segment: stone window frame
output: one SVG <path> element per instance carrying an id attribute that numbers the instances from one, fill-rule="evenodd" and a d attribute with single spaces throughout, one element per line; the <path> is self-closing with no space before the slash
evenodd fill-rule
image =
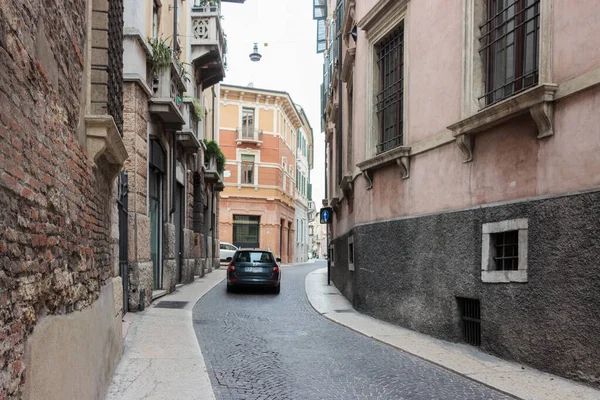
<path id="1" fill-rule="evenodd" d="M 331 243 L 329 246 L 329 256 L 330 266 L 333 267 L 334 267 L 335 255 L 335 244 Z"/>
<path id="2" fill-rule="evenodd" d="M 366 116 L 365 127 L 366 136 L 365 145 L 366 159 L 357 165 L 366 181 L 368 190 L 373 187 L 373 172 L 378 169 L 391 164 L 397 164 L 400 168 L 400 178 L 407 179 L 410 175 L 410 137 L 408 129 L 409 124 L 408 101 L 403 101 L 403 132 L 404 144 L 377 155 L 377 147 L 380 135 L 375 105 L 376 101 L 375 97 L 378 91 L 379 79 L 377 68 L 377 45 L 402 23 L 405 32 L 409 30 L 407 17 L 410 0 L 380 0 L 358 23 L 358 27 L 365 31 L 365 37 L 367 44 L 366 60 L 367 68 L 366 108 L 368 111 Z M 404 72 L 403 70 L 404 86 L 403 91 L 405 100 L 409 98 L 409 46 L 405 43 L 403 55 Z"/>
<path id="3" fill-rule="evenodd" d="M 243 149 L 236 149 L 237 178 L 237 182 L 238 190 L 244 187 L 254 187 L 255 190 L 258 190 L 259 184 L 258 180 L 259 178 L 260 151 L 261 150 Z M 242 183 L 241 165 L 242 163 L 241 161 L 242 155 L 251 155 L 255 157 L 254 166 L 253 179 L 253 183 L 247 184 Z"/>
<path id="4" fill-rule="evenodd" d="M 348 253 L 348 269 L 349 271 L 353 271 L 355 270 L 354 266 L 355 260 L 355 253 L 354 238 L 355 237 L 351 236 L 348 239 L 347 247 Z"/>
<path id="5" fill-rule="evenodd" d="M 537 125 L 538 131 L 537 139 L 553 136 L 553 124 L 554 102 L 558 86 L 552 82 L 552 0 L 544 0 L 539 3 L 540 10 L 539 25 L 540 23 L 538 65 L 539 74 L 537 85 L 513 95 L 499 102 L 489 105 L 480 105 L 478 100 L 485 92 L 485 75 L 483 61 L 479 53 L 480 46 L 479 41 L 481 34 L 479 26 L 485 21 L 485 13 L 487 0 L 464 0 L 463 7 L 463 67 L 461 105 L 461 120 L 447 127 L 452 132 L 458 146 L 463 153 L 463 162 L 467 163 L 473 160 L 473 152 L 474 136 L 479 133 L 523 114 L 529 113 Z"/>
<path id="6" fill-rule="evenodd" d="M 528 268 L 528 218 L 520 218 L 482 224 L 482 246 L 481 269 L 481 280 L 485 283 L 528 283 L 528 278 L 527 272 Z M 495 260 L 493 258 L 494 253 L 492 235 L 496 233 L 506 232 L 518 230 L 518 270 L 496 270 Z"/>
<path id="7" fill-rule="evenodd" d="M 113 117 L 107 113 L 95 114 L 92 108 L 92 100 L 96 99 L 96 94 L 93 90 L 92 73 L 92 64 L 100 62 L 107 62 L 108 55 L 101 55 L 94 49 L 93 44 L 98 41 L 103 42 L 108 40 L 109 22 L 108 16 L 109 6 L 108 0 L 99 0 L 95 2 L 88 2 L 86 6 L 86 19 L 88 23 L 85 32 L 85 43 L 83 51 L 83 71 L 80 116 L 80 127 L 82 128 L 78 137 L 81 143 L 85 146 L 89 160 L 100 166 L 104 163 L 109 164 L 109 180 L 113 180 L 118 174 L 124 164 L 125 160 L 129 157 L 119 129 Z M 95 14 L 107 15 L 107 18 L 95 18 Z"/>

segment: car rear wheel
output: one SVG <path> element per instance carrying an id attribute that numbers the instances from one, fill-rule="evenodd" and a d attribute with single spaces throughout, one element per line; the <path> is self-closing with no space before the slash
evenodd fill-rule
<path id="1" fill-rule="evenodd" d="M 227 285 L 227 291 L 228 293 L 232 293 L 234 290 L 235 289 L 231 286 Z"/>
<path id="2" fill-rule="evenodd" d="M 277 286 L 272 289 L 272 293 L 277 294 L 281 293 L 280 292 L 280 285 Z"/>

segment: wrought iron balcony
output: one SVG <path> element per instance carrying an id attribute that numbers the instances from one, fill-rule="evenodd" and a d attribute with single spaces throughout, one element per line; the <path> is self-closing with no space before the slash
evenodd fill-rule
<path id="1" fill-rule="evenodd" d="M 166 68 L 156 76 L 153 76 L 151 86 L 154 94 L 150 99 L 150 112 L 158 115 L 165 123 L 170 124 L 183 125 L 185 122 L 183 115 L 183 93 L 185 90 L 185 84 L 178 66 L 174 60 L 172 60 L 171 66 Z"/>
<path id="2" fill-rule="evenodd" d="M 237 128 L 236 131 L 237 132 L 236 145 L 240 145 L 244 143 L 249 143 L 254 144 L 259 147 L 262 146 L 263 140 L 263 130 L 255 130 L 243 128 Z"/>
<path id="3" fill-rule="evenodd" d="M 192 54 L 192 60 L 197 77 L 202 85 L 202 88 L 205 89 L 223 80 L 225 76 L 226 58 L 226 41 L 220 20 L 220 11 L 219 6 L 212 2 L 204 0 L 195 0 L 191 15 L 192 36 L 191 40 Z"/>

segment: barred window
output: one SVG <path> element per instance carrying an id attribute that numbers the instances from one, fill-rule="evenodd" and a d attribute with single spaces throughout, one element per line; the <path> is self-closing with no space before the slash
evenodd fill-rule
<path id="1" fill-rule="evenodd" d="M 492 239 L 495 252 L 494 259 L 495 270 L 503 271 L 518 270 L 518 230 L 512 230 L 514 231 L 500 232 L 492 234 Z"/>
<path id="2" fill-rule="evenodd" d="M 378 153 L 386 151 L 403 144 L 403 78 L 404 74 L 403 53 L 404 48 L 403 37 L 403 24 L 393 31 L 378 44 L 377 49 L 377 56 L 379 71 L 379 80 L 380 90 L 376 96 L 376 108 L 379 125 L 379 138 L 377 148 Z"/>
<path id="3" fill-rule="evenodd" d="M 239 248 L 256 248 L 260 247 L 260 216 L 234 215 L 233 218 L 233 244 Z"/>
<path id="4" fill-rule="evenodd" d="M 481 26 L 480 53 L 482 55 L 486 78 L 485 87 L 486 92 L 480 99 L 486 106 L 495 103 L 537 84 L 539 79 L 539 47 L 538 43 L 540 24 L 539 17 L 540 13 L 539 0 L 487 0 L 487 21 Z"/>

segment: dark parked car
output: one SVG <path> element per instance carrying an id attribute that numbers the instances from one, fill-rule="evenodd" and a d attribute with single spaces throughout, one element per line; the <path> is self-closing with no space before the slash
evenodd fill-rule
<path id="1" fill-rule="evenodd" d="M 237 287 L 263 287 L 271 289 L 275 293 L 279 293 L 280 289 L 281 273 L 279 265 L 280 259 L 274 257 L 270 250 L 237 250 L 232 257 L 226 258 L 229 263 L 227 270 L 227 291 L 230 292 Z"/>

